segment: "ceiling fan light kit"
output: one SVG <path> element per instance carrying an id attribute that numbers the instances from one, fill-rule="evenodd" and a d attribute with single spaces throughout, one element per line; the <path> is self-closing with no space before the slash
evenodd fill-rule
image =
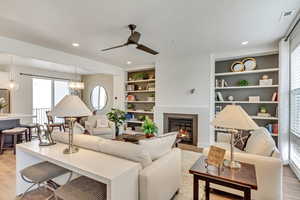
<path id="1" fill-rule="evenodd" d="M 106 51 L 118 48 L 124 47 L 130 45 L 136 45 L 136 48 L 145 52 L 149 53 L 153 55 L 156 55 L 160 53 L 142 44 L 138 43 L 140 39 L 141 35 L 142 34 L 136 31 L 135 32 L 136 26 L 137 25 L 131 24 L 127 26 L 130 29 L 131 33 L 128 39 L 127 38 L 127 42 L 121 45 L 116 46 L 104 49 L 102 49 L 102 51 Z"/>

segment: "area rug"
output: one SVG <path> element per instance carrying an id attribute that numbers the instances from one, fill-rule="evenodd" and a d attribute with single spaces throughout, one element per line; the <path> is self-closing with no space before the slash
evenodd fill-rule
<path id="1" fill-rule="evenodd" d="M 195 152 L 182 150 L 182 184 L 179 193 L 175 196 L 173 200 L 193 200 L 193 174 L 192 176 L 189 172 L 189 170 L 196 161 L 197 161 L 201 154 Z M 199 200 L 203 200 L 205 199 L 204 190 L 204 184 L 200 182 L 199 183 Z"/>

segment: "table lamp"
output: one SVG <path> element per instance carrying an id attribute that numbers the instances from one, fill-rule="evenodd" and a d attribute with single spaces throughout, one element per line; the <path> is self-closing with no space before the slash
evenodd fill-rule
<path id="1" fill-rule="evenodd" d="M 63 151 L 64 154 L 70 154 L 78 152 L 79 150 L 78 148 L 73 146 L 73 134 L 74 122 L 76 121 L 76 117 L 89 116 L 93 114 L 91 112 L 85 104 L 78 96 L 74 95 L 66 95 L 52 110 L 50 113 L 53 116 L 64 118 L 69 118 L 70 127 L 69 130 L 69 144 L 68 148 Z"/>
<path id="2" fill-rule="evenodd" d="M 216 127 L 221 128 L 228 129 L 228 133 L 231 134 L 231 140 L 230 145 L 231 143 L 230 156 L 230 160 L 225 160 L 224 163 L 225 166 L 231 168 L 240 168 L 240 163 L 236 161 L 234 161 L 234 135 L 239 133 L 238 132 L 241 130 L 250 131 L 250 130 L 254 130 L 259 128 L 257 125 L 245 111 L 241 106 L 235 105 L 227 105 L 222 111 L 217 114 L 215 118 L 212 122 L 211 124 L 215 126 Z"/>

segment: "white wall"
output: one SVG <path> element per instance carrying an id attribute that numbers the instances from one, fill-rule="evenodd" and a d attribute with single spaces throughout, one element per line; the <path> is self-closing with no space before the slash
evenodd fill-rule
<path id="1" fill-rule="evenodd" d="M 214 136 L 211 132 L 211 129 L 209 124 L 210 120 L 210 95 L 211 79 L 210 77 L 211 73 L 210 54 L 200 54 L 195 56 L 175 57 L 161 57 L 156 64 L 156 97 L 155 116 L 155 120 L 161 131 L 163 127 L 163 113 L 166 112 L 181 113 L 194 114 L 198 114 L 198 146 L 208 146 L 213 140 Z M 195 93 L 191 95 L 190 90 L 195 88 Z"/>
<path id="2" fill-rule="evenodd" d="M 103 74 L 97 74 L 93 75 L 84 75 L 83 74 L 82 79 L 85 84 L 85 88 L 82 93 L 83 100 L 90 109 L 90 110 L 94 110 L 94 109 L 90 100 L 90 97 L 91 93 L 95 86 L 99 85 L 103 87 L 106 90 L 107 94 L 107 101 L 106 105 L 103 109 L 103 110 L 97 112 L 97 114 L 104 114 L 108 112 L 109 112 L 112 107 L 114 102 L 113 79 L 113 75 Z"/>

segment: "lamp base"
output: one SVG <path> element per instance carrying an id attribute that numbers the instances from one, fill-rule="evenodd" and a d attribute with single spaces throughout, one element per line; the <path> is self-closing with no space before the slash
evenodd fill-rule
<path id="1" fill-rule="evenodd" d="M 241 165 L 238 161 L 224 160 L 224 166 L 232 169 L 237 169 L 241 168 Z"/>
<path id="2" fill-rule="evenodd" d="M 79 148 L 75 147 L 70 147 L 72 148 L 68 148 L 64 149 L 63 153 L 66 154 L 70 154 L 77 153 L 79 150 Z"/>

